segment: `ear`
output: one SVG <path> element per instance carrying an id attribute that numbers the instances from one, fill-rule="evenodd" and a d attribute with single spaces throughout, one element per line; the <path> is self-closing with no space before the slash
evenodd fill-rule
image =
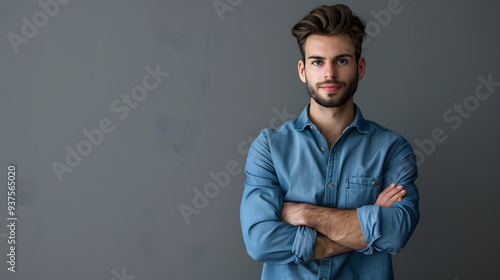
<path id="1" fill-rule="evenodd" d="M 305 65 L 303 61 L 301 60 L 299 60 L 298 65 L 298 73 L 300 78 L 303 83 L 306 83 L 305 69 Z"/>
<path id="2" fill-rule="evenodd" d="M 358 81 L 360 81 L 364 76 L 366 68 L 366 62 L 364 57 L 360 57 L 359 61 L 358 62 Z"/>

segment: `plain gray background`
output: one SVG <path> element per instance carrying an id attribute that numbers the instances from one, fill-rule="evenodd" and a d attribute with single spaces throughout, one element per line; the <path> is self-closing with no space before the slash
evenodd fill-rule
<path id="1" fill-rule="evenodd" d="M 212 1 L 107 0 L 103 1 L 71 1 L 58 7 L 58 11 L 43 24 L 43 15 L 37 14 L 43 26 L 16 51 L 8 37 L 9 32 L 22 36 L 23 16 L 32 24 L 34 14 L 43 10 L 37 1 L 2 0 L 0 4 L 0 167 L 0 225 L 7 223 L 7 166 L 14 163 L 17 168 L 17 273 L 7 272 L 7 227 L 0 226 L 0 279 L 104 279 L 255 279 L 260 279 L 261 265 L 246 255 L 239 222 L 239 206 L 245 178 L 244 171 L 230 178 L 230 184 L 209 200 L 208 205 L 186 223 L 178 208 L 182 204 L 193 206 L 194 188 L 200 190 L 213 180 L 209 173 L 225 170 L 228 162 L 235 161 L 243 169 L 249 141 L 263 129 L 300 113 L 309 100 L 305 87 L 298 78 L 296 67 L 300 54 L 290 29 L 298 20 L 317 5 L 338 3 L 329 1 L 221 1 L 232 8 L 219 16 Z M 415 143 L 431 137 L 434 129 L 443 129 L 447 140 L 438 144 L 420 161 L 418 185 L 421 196 L 421 221 L 406 247 L 393 259 L 396 279 L 497 279 L 499 191 L 498 179 L 500 148 L 499 118 L 500 86 L 484 101 L 473 98 L 480 76 L 500 82 L 498 30 L 500 3 L 492 1 L 462 1 L 400 0 L 399 12 L 377 25 L 376 15 L 394 0 L 344 1 L 366 22 L 372 22 L 370 41 L 363 53 L 367 61 L 367 71 L 354 98 L 365 116 L 399 133 L 411 142 L 415 150 L 424 151 Z M 103 118 L 109 118 L 115 127 L 76 167 L 59 181 L 51 165 L 55 161 L 64 164 L 68 145 L 74 149 L 85 137 L 81 131 L 95 129 Z M 145 66 L 157 67 L 169 75 L 121 120 L 111 108 L 113 101 L 140 85 L 147 72 Z M 455 122 L 446 121 L 442 115 L 465 100 L 472 109 L 465 118 L 454 112 Z"/>

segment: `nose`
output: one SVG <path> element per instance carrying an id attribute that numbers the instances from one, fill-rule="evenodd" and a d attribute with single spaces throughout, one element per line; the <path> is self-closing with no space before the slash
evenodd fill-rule
<path id="1" fill-rule="evenodd" d="M 326 80 L 330 80 L 338 78 L 337 77 L 337 72 L 335 67 L 334 64 L 330 63 L 327 63 L 324 68 L 324 77 Z"/>

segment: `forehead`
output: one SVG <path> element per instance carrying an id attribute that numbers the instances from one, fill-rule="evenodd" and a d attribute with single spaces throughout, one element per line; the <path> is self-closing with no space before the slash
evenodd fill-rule
<path id="1" fill-rule="evenodd" d="M 335 57 L 336 55 L 348 53 L 349 54 L 355 55 L 355 49 L 351 37 L 347 34 L 328 36 L 312 34 L 307 39 L 304 47 L 306 58 L 310 56 L 314 56 Z"/>

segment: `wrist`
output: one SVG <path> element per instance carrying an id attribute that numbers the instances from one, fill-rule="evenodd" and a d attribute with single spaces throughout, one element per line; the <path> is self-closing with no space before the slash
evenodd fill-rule
<path id="1" fill-rule="evenodd" d="M 309 227 L 314 229 L 314 217 L 313 219 L 314 211 L 314 205 L 307 204 L 303 204 L 302 213 L 302 224 Z"/>

